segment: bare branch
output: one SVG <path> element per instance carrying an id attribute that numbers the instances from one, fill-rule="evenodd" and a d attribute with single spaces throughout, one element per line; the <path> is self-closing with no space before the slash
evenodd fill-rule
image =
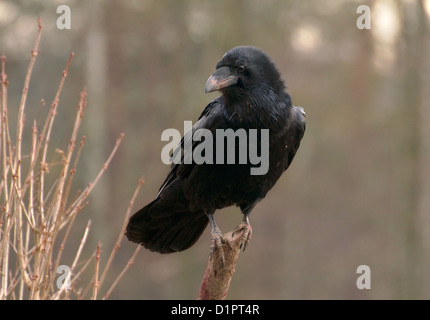
<path id="1" fill-rule="evenodd" d="M 222 248 L 224 252 L 224 262 L 217 249 L 214 250 L 213 257 L 209 259 L 200 288 L 198 299 L 201 300 L 221 300 L 226 298 L 232 277 L 235 271 L 236 264 L 241 250 L 240 245 L 242 241 L 243 233 L 243 229 L 242 231 L 237 232 L 232 236 L 232 231 L 227 233 L 222 236 Z"/>
<path id="2" fill-rule="evenodd" d="M 99 242 L 97 246 L 96 257 L 95 269 L 94 282 L 93 289 L 92 300 L 96 300 L 99 287 L 99 283 L 98 279 L 99 273 L 100 255 L 100 244 Z"/>

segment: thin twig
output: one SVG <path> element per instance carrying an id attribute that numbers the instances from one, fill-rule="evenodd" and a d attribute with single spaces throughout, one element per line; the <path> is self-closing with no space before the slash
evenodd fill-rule
<path id="1" fill-rule="evenodd" d="M 18 116 L 16 142 L 15 168 L 13 173 L 14 177 L 13 181 L 16 188 L 17 197 L 16 201 L 20 201 L 16 208 L 17 212 L 16 229 L 18 253 L 17 254 L 22 276 L 26 284 L 30 285 L 30 279 L 26 271 L 26 257 L 23 250 L 22 227 L 22 210 L 23 206 L 22 197 L 21 183 L 22 139 L 25 120 L 24 119 L 24 114 L 28 93 L 28 89 L 33 69 L 38 53 L 42 26 L 40 16 L 38 22 L 38 31 L 35 43 L 31 53 L 31 57 L 24 82 L 24 86 L 19 107 Z"/>
<path id="2" fill-rule="evenodd" d="M 61 94 L 71 61 L 75 53 L 71 53 L 67 62 L 65 68 L 62 73 L 62 77 L 59 84 L 55 97 L 51 105 L 49 112 L 39 136 L 39 142 L 36 147 L 34 154 L 34 161 L 31 161 L 29 171 L 25 181 L 29 179 L 34 170 L 40 150 L 42 147 L 44 138 L 48 137 L 49 141 L 49 134 L 47 134 L 48 129 L 51 125 L 53 116 L 55 117 L 60 95 Z M 47 170 L 46 163 L 46 154 L 42 158 L 40 165 L 42 170 Z M 25 194 L 26 189 L 29 184 L 24 184 L 22 194 Z M 46 147 L 46 140 L 45 145 Z"/>
<path id="3" fill-rule="evenodd" d="M 99 286 L 98 276 L 99 274 L 100 254 L 100 241 L 97 246 L 96 257 L 95 267 L 94 284 L 93 289 L 92 300 L 96 300 Z"/>
<path id="4" fill-rule="evenodd" d="M 61 199 L 64 185 L 67 177 L 67 172 L 70 161 L 70 158 L 73 151 L 77 133 L 81 122 L 83 109 L 85 108 L 86 102 L 86 94 L 85 90 L 81 92 L 80 99 L 78 105 L 78 110 L 76 116 L 67 154 L 63 162 L 63 168 L 60 174 L 60 180 L 57 186 L 56 193 L 57 199 Z M 69 67 L 72 59 L 75 53 L 71 53 L 67 62 L 66 67 L 63 71 L 58 91 L 54 99 L 53 104 L 56 108 L 59 102 L 59 96 L 61 92 L 62 87 L 67 76 Z M 50 138 L 52 128 L 55 117 L 56 112 L 54 112 L 53 116 L 52 116 L 47 135 L 45 139 L 45 143 L 42 161 L 44 164 L 46 160 L 46 155 Z M 57 221 L 56 216 L 60 210 L 54 210 L 61 205 L 58 201 L 53 201 L 50 203 L 55 205 L 55 208 L 50 208 L 49 218 L 54 220 L 52 221 Z"/>
<path id="5" fill-rule="evenodd" d="M 125 274 L 129 268 L 134 262 L 136 256 L 141 248 L 141 247 L 142 246 L 138 245 L 135 250 L 132 256 L 129 260 L 127 264 L 118 276 L 109 289 L 105 295 L 104 294 L 103 300 L 106 300 L 110 295 L 118 283 L 122 278 Z"/>
<path id="6" fill-rule="evenodd" d="M 143 185 L 144 181 L 143 177 L 141 177 L 138 182 L 138 184 L 130 201 L 125 216 L 124 214 L 123 224 L 120 231 L 118 238 L 113 248 L 107 263 L 100 279 L 100 284 L 102 285 L 106 275 L 107 275 L 110 266 L 120 246 L 124 233 L 130 214 L 132 208 L 135 200 L 139 192 L 142 185 Z"/>
<path id="7" fill-rule="evenodd" d="M 87 186 L 81 194 L 74 202 L 72 205 L 72 210 L 70 214 L 74 214 L 75 212 L 79 207 L 82 203 L 88 196 L 91 192 L 100 179 L 101 177 L 107 169 L 109 165 L 117 151 L 124 137 L 124 134 L 122 133 L 119 138 L 118 138 L 112 151 L 107 160 L 104 164 L 102 168 L 97 175 L 93 182 L 88 184 Z"/>
<path id="8" fill-rule="evenodd" d="M 24 111 L 28 94 L 29 83 L 38 52 L 41 35 L 42 26 L 40 16 L 38 19 L 38 31 L 34 47 L 31 51 L 31 57 L 24 83 L 24 86 L 19 107 L 18 118 L 17 131 L 17 135 L 16 137 L 17 143 L 16 159 L 15 168 L 21 160 L 21 146 L 24 124 Z"/>
<path id="9" fill-rule="evenodd" d="M 3 228 L 2 240 L 0 244 L 0 273 L 2 274 L 0 286 L 0 299 L 3 299 L 7 294 L 8 261 L 9 233 L 8 233 L 10 221 L 10 216 L 8 192 L 8 173 L 10 166 L 7 161 L 8 155 L 8 149 L 11 156 L 10 142 L 7 115 L 7 87 L 8 83 L 7 76 L 5 72 L 5 56 L 1 56 L 2 71 L 1 75 L 2 91 L 1 129 L 2 141 L 2 162 L 3 172 L 2 177 L 4 200 L 4 204 L 2 209 L 4 213 L 2 224 Z"/>
<path id="10" fill-rule="evenodd" d="M 96 249 L 88 259 L 86 259 L 86 260 L 82 267 L 77 271 L 73 277 L 70 282 L 71 288 L 73 288 L 77 282 L 79 278 L 90 264 L 93 260 L 96 255 Z M 67 290 L 64 298 L 65 300 L 69 300 L 70 298 L 70 292 L 73 290 Z M 85 295 L 81 292 L 77 297 L 79 299 L 83 299 L 81 298 Z M 89 286 L 92 284 L 91 280 L 88 284 Z"/>
<path id="11" fill-rule="evenodd" d="M 71 170 L 70 171 L 70 175 L 66 185 L 65 188 L 63 199 L 63 205 L 61 209 L 61 211 L 65 212 L 65 207 L 68 202 L 69 195 L 70 193 L 71 187 L 76 170 L 77 166 L 84 144 L 85 144 L 86 136 L 83 136 L 80 143 L 76 153 L 74 162 Z"/>
<path id="12" fill-rule="evenodd" d="M 70 269 L 70 273 L 73 275 L 77 264 L 80 259 L 80 256 L 82 252 L 84 246 L 86 242 L 91 224 L 91 220 L 89 220 L 85 229 L 84 234 L 80 242 L 80 244 L 77 251 L 71 267 Z M 65 289 L 63 286 L 56 294 L 54 299 L 58 299 L 58 298 L 62 293 Z"/>

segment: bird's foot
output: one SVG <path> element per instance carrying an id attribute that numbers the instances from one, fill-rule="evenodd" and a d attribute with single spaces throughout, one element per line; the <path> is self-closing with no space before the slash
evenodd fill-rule
<path id="1" fill-rule="evenodd" d="M 218 253 L 221 259 L 222 264 L 224 265 L 225 258 L 222 243 L 222 235 L 221 231 L 218 227 L 214 227 L 211 231 L 211 240 L 210 253 L 210 257 L 211 261 L 214 256 L 216 250 L 218 250 Z"/>
<path id="2" fill-rule="evenodd" d="M 233 237 L 235 233 L 243 232 L 242 238 L 241 240 L 240 247 L 244 252 L 252 237 L 252 228 L 248 221 L 243 221 L 242 223 L 237 226 L 234 230 L 232 234 Z"/>

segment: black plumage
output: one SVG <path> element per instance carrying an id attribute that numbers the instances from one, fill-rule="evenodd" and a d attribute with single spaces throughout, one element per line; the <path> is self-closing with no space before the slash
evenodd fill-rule
<path id="1" fill-rule="evenodd" d="M 207 129 L 215 136 L 218 129 L 243 129 L 248 133 L 253 129 L 269 129 L 269 162 L 267 174 L 251 175 L 249 170 L 256 165 L 249 162 L 240 164 L 237 156 L 235 164 L 184 164 L 183 162 L 173 165 L 155 200 L 134 214 L 129 220 L 125 234 L 129 240 L 138 243 L 151 250 L 162 253 L 168 253 L 185 250 L 195 243 L 210 221 L 213 245 L 220 245 L 220 231 L 217 227 L 213 218 L 214 210 L 233 205 L 239 206 L 244 218 L 241 227 L 247 229 L 244 235 L 244 246 L 248 242 L 252 230 L 248 221 L 248 215 L 257 203 L 264 198 L 293 160 L 305 130 L 305 115 L 302 108 L 293 106 L 279 72 L 270 58 L 262 51 L 253 47 L 243 46 L 234 48 L 226 53 L 216 66 L 216 70 L 207 81 L 205 91 L 210 92 L 217 90 L 221 92 L 220 96 L 208 104 L 190 132 L 185 135 L 180 145 L 173 155 L 184 148 L 184 140 L 191 139 L 193 133 L 202 128 Z M 257 150 L 262 151 L 261 140 L 257 139 Z M 201 142 L 193 140 L 193 148 Z M 238 156 L 238 146 L 236 145 L 235 155 Z M 214 146 L 213 153 L 216 158 L 216 150 Z M 181 160 L 185 159 L 183 151 Z M 248 150 L 252 146 L 249 141 Z"/>

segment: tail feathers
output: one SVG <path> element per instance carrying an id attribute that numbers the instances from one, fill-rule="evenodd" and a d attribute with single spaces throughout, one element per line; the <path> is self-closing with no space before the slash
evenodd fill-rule
<path id="1" fill-rule="evenodd" d="M 129 221 L 126 230 L 126 235 L 129 240 L 140 244 L 152 251 L 163 253 L 170 253 L 184 250 L 192 246 L 202 234 L 208 223 L 208 219 L 206 215 L 203 211 L 190 212 L 188 206 L 170 205 L 162 199 L 158 198 L 134 214 Z"/>

